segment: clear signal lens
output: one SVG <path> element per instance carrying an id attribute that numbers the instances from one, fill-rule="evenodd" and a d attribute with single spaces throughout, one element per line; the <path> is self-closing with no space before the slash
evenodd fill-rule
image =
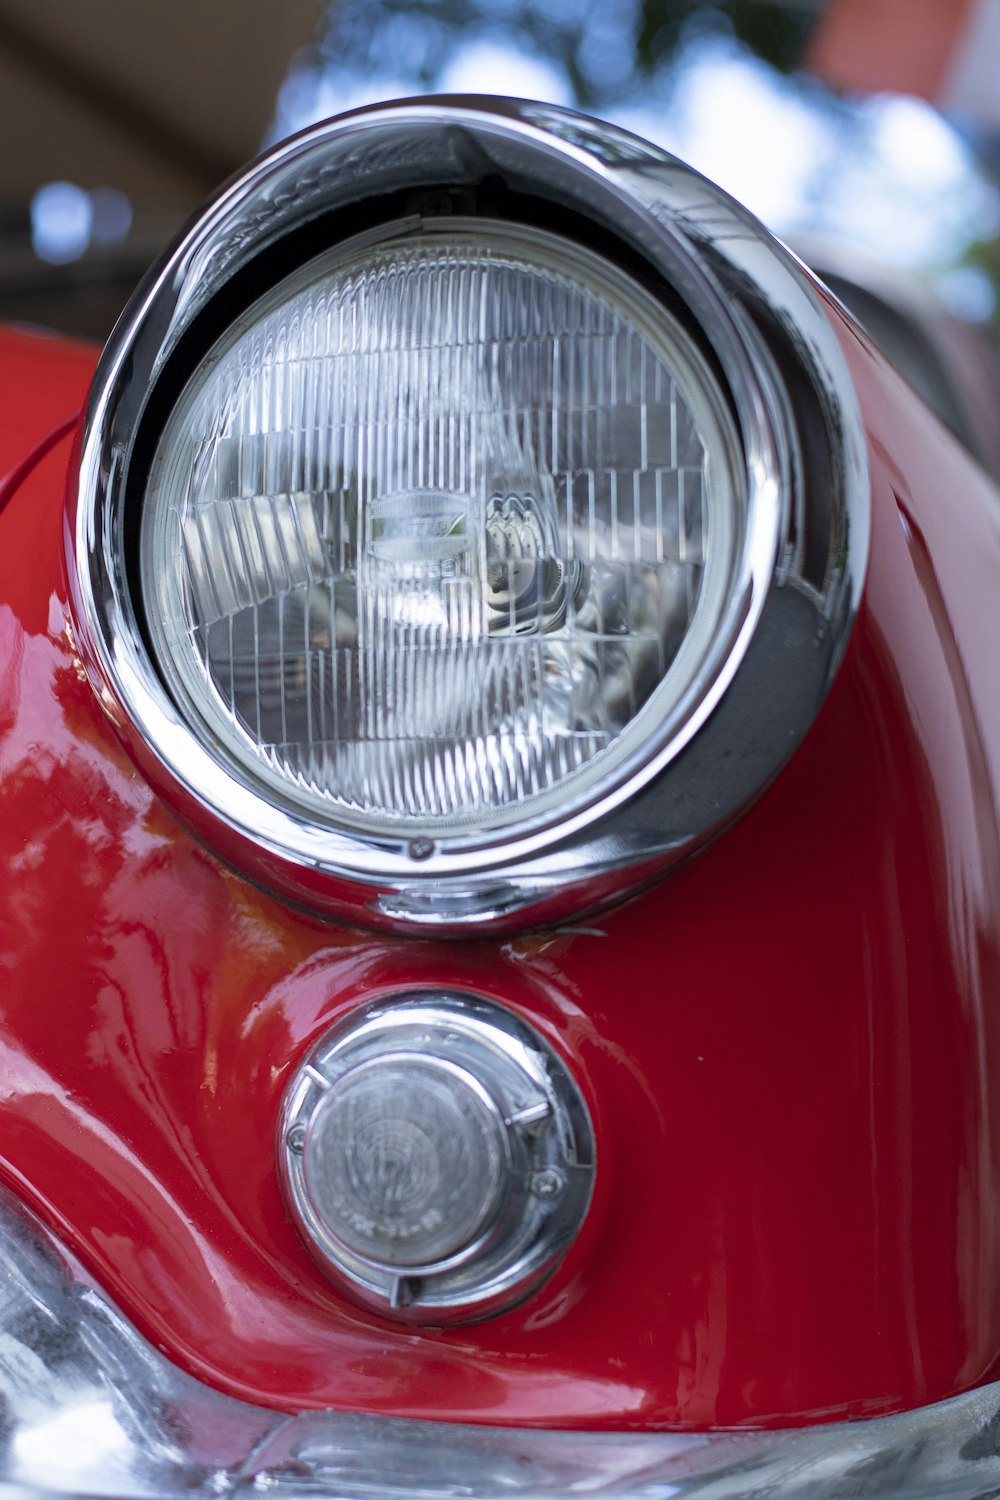
<path id="1" fill-rule="evenodd" d="M 140 550 L 143 592 L 155 653 L 170 688 L 249 784 L 320 821 L 373 833 L 490 829 L 582 801 L 629 766 L 679 706 L 703 664 L 728 602 L 746 512 L 732 422 L 696 342 L 650 294 L 603 259 L 550 235 L 480 223 L 328 253 L 282 283 L 225 333 L 184 391 L 163 432 L 148 483 Z"/>
<path id="2" fill-rule="evenodd" d="M 474 1243 L 477 1234 L 496 1217 L 506 1180 L 503 1119 L 470 1075 L 435 1058 L 390 1054 L 333 1082 L 307 1132 L 303 1155 L 305 1183 L 326 1226 L 354 1254 L 409 1273 L 453 1258 Z"/>

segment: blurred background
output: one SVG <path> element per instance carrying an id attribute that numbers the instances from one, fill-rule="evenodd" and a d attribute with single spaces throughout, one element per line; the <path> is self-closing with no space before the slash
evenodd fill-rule
<path id="1" fill-rule="evenodd" d="M 1000 0 L 475 0 L 215 0 L 174 0 L 160 7 L 134 0 L 93 0 L 72 9 L 61 0 L 0 0 L 0 104 L 8 146 L 0 173 L 0 318 L 48 325 L 84 338 L 103 340 L 148 262 L 214 187 L 263 146 L 323 116 L 375 100 L 427 92 L 504 93 L 571 105 L 623 125 L 675 152 L 719 182 L 832 277 L 918 299 L 929 290 L 963 319 L 997 329 L 1000 279 Z"/>

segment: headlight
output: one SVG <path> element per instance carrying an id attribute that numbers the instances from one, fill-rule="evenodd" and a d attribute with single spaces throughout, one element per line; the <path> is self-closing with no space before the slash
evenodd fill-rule
<path id="1" fill-rule="evenodd" d="M 868 533 L 863 448 L 850 386 L 831 329 L 799 272 L 727 199 L 675 162 L 617 133 L 543 107 L 430 103 L 367 111 L 306 133 L 261 162 L 219 198 L 138 297 L 104 359 L 85 431 L 72 569 L 80 643 L 102 698 L 149 776 L 210 844 L 265 883 L 333 913 L 458 929 L 467 920 L 549 918 L 620 894 L 713 834 L 767 784 L 813 718 L 840 657 L 859 590 Z"/>
<path id="2" fill-rule="evenodd" d="M 375 833 L 444 838 L 472 827 L 484 832 L 570 812 L 668 736 L 693 682 L 711 668 L 744 536 L 746 503 L 734 424 L 695 340 L 636 282 L 572 242 L 491 221 L 341 246 L 291 275 L 234 322 L 192 377 L 167 422 L 154 456 L 141 519 L 140 582 L 157 663 L 177 702 L 248 786 L 318 822 Z"/>

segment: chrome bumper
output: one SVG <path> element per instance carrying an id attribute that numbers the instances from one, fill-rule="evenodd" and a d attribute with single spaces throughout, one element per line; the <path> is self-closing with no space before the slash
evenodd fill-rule
<path id="1" fill-rule="evenodd" d="M 1000 1494 L 1000 1383 L 913 1413 L 874 1420 L 794 1430 L 699 1435 L 574 1433 L 475 1427 L 318 1413 L 288 1417 L 223 1396 L 180 1371 L 137 1334 L 48 1232 L 7 1194 L 0 1196 L 0 1497 L 62 1495 L 158 1500 L 267 1496 L 274 1500 L 391 1500 L 404 1496 L 414 1500 L 547 1500 L 576 1496 L 647 1500 L 694 1496 L 707 1500 L 766 1497 L 770 1500 L 814 1500 L 877 1496 L 881 1500 L 984 1500 Z"/>

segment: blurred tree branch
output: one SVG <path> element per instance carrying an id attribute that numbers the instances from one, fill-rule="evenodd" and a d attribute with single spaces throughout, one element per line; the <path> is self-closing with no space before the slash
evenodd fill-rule
<path id="1" fill-rule="evenodd" d="M 770 65 L 786 73 L 798 68 L 820 0 L 675 0 L 483 0 L 346 0 L 335 7 L 335 22 L 325 46 L 330 63 L 349 57 L 377 69 L 389 55 L 404 56 L 424 87 L 433 87 L 461 38 L 511 36 L 562 72 L 579 107 L 595 110 L 619 101 L 630 89 L 620 67 L 609 75 L 607 61 L 610 50 L 621 58 L 627 50 L 626 66 L 636 87 L 655 74 L 666 74 L 687 44 L 696 37 L 716 35 L 737 40 Z"/>

